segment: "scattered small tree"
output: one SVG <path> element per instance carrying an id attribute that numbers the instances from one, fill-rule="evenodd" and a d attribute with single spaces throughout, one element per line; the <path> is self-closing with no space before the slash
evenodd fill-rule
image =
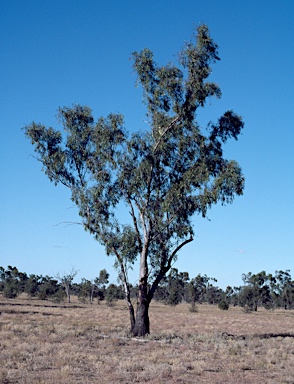
<path id="1" fill-rule="evenodd" d="M 222 310 L 228 310 L 229 308 L 229 303 L 227 301 L 223 300 L 221 300 L 218 305 L 218 308 Z"/>
<path id="2" fill-rule="evenodd" d="M 280 306 L 283 306 L 285 310 L 286 309 L 293 309 L 294 307 L 294 282 L 290 274 L 290 270 L 286 270 L 284 271 L 280 270 L 275 271 L 275 272 L 274 283 L 275 281 L 274 288 L 274 292 L 276 293 L 276 297 L 278 297 L 280 304 Z"/>
<path id="3" fill-rule="evenodd" d="M 3 296 L 7 298 L 15 298 L 19 295 L 18 294 L 24 291 L 26 282 L 28 278 L 27 274 L 25 273 L 20 272 L 16 267 L 8 266 L 6 270 L 2 267 L 0 267 L 0 286 L 3 293 Z"/>
<path id="4" fill-rule="evenodd" d="M 81 282 L 79 285 L 78 297 L 80 301 L 85 302 L 86 302 L 87 298 L 89 302 L 91 305 L 93 302 L 94 294 L 95 290 L 95 286 L 93 282 L 84 278 L 82 278 Z"/>
<path id="5" fill-rule="evenodd" d="M 123 293 L 120 287 L 114 284 L 109 284 L 109 285 L 106 290 L 105 295 L 106 302 L 108 306 L 112 306 L 115 305 L 116 301 L 124 298 Z"/>
<path id="6" fill-rule="evenodd" d="M 68 303 L 70 303 L 71 295 L 71 285 L 74 278 L 78 273 L 78 271 L 74 268 L 72 267 L 68 274 L 65 274 L 61 275 L 60 273 L 56 273 L 55 277 L 59 282 L 61 284 L 65 291 Z"/>
<path id="7" fill-rule="evenodd" d="M 208 297 L 207 294 L 210 288 L 214 287 L 213 286 L 211 282 L 215 282 L 218 281 L 214 278 L 208 277 L 206 274 L 204 275 L 199 274 L 189 282 L 188 291 L 189 289 L 189 301 L 193 302 L 197 303 L 196 302 L 200 303 L 206 301 Z"/>
<path id="8" fill-rule="evenodd" d="M 239 301 L 242 307 L 246 307 L 251 310 L 257 311 L 259 305 L 263 305 L 266 309 L 272 308 L 272 299 L 270 293 L 270 289 L 267 283 L 268 281 L 268 277 L 265 271 L 255 274 L 250 273 L 241 275 L 244 282 L 244 286 L 240 290 L 239 297 Z"/>
<path id="9" fill-rule="evenodd" d="M 65 294 L 64 290 L 60 285 L 57 280 L 47 275 L 45 276 L 41 276 L 40 281 L 38 292 L 38 299 L 42 300 L 46 300 L 50 299 L 59 302 L 63 300 L 65 296 Z"/>
<path id="10" fill-rule="evenodd" d="M 97 288 L 97 297 L 98 303 L 105 298 L 106 286 L 109 282 L 109 273 L 105 270 L 107 269 L 102 269 L 99 274 L 99 277 L 95 278 L 94 283 Z"/>
<path id="11" fill-rule="evenodd" d="M 164 280 L 163 288 L 165 289 L 165 295 L 164 302 L 169 305 L 173 306 L 183 302 L 186 295 L 186 286 L 189 279 L 189 276 L 187 272 L 182 273 L 181 271 L 180 274 L 176 268 L 172 268 L 169 274 Z"/>
<path id="12" fill-rule="evenodd" d="M 32 274 L 30 274 L 28 279 L 26 283 L 24 291 L 28 294 L 29 297 L 36 297 L 38 294 L 39 289 L 40 285 L 40 278 L 42 277 Z"/>

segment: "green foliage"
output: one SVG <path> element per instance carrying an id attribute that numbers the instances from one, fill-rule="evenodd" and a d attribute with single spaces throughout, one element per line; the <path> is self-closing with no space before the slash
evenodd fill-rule
<path id="1" fill-rule="evenodd" d="M 275 277 L 271 276 L 271 287 L 274 294 L 277 302 L 286 309 L 294 309 L 294 282 L 290 274 L 290 270 L 283 271 L 281 270 L 275 270 Z"/>
<path id="2" fill-rule="evenodd" d="M 58 283 L 58 281 L 49 276 L 44 276 L 46 277 L 41 277 L 40 282 L 37 298 L 41 300 L 48 300 L 48 299 L 59 302 L 65 298 L 66 294 L 64 290 Z"/>
<path id="3" fill-rule="evenodd" d="M 183 301 L 184 301 L 186 290 L 186 284 L 189 279 L 189 276 L 187 272 L 182 273 L 178 273 L 178 271 L 176 268 L 172 268 L 169 274 L 166 278 L 163 286 L 164 286 L 166 292 L 164 300 L 165 303 L 172 306 L 176 305 Z"/>
<path id="4" fill-rule="evenodd" d="M 107 287 L 105 295 L 106 302 L 108 306 L 112 306 L 115 305 L 116 301 L 124 298 L 123 295 L 121 288 L 115 285 L 115 284 L 111 284 Z"/>
<path id="5" fill-rule="evenodd" d="M 88 301 L 91 305 L 93 302 L 94 293 L 95 289 L 95 286 L 92 281 L 82 278 L 81 282 L 79 285 L 78 298 L 81 302 L 85 303 L 88 299 Z"/>
<path id="6" fill-rule="evenodd" d="M 33 274 L 31 274 L 28 279 L 26 283 L 24 291 L 31 297 L 36 297 L 38 294 L 40 284 L 39 279 L 40 281 L 40 276 L 37 276 Z"/>
<path id="7" fill-rule="evenodd" d="M 26 273 L 23 273 L 19 271 L 16 267 L 8 266 L 6 270 L 2 267 L 0 267 L 0 287 L 4 297 L 9 298 L 13 298 L 17 297 L 19 293 L 23 292 L 25 288 L 26 282 L 28 278 Z"/>
<path id="8" fill-rule="evenodd" d="M 106 270 L 107 269 L 102 269 L 99 274 L 99 277 L 96 277 L 93 282 L 93 280 L 88 280 L 83 278 L 81 282 L 78 286 L 79 288 L 78 293 L 78 297 L 80 301 L 84 302 L 88 299 L 89 303 L 92 304 L 95 297 L 97 297 L 98 302 L 105 299 L 106 285 L 108 284 L 109 274 Z"/>
<path id="9" fill-rule="evenodd" d="M 106 286 L 109 282 L 109 273 L 105 270 L 107 269 L 102 269 L 99 274 L 99 277 L 95 278 L 94 283 L 97 289 L 97 292 L 98 302 L 105 299 Z"/>
<path id="10" fill-rule="evenodd" d="M 229 303 L 227 301 L 223 300 L 221 300 L 218 305 L 218 308 L 222 310 L 228 310 L 229 308 Z"/>
<path id="11" fill-rule="evenodd" d="M 189 312 L 198 312 L 197 304 L 207 303 L 212 304 L 218 304 L 219 309 L 226 310 L 231 305 L 240 305 L 246 313 L 257 311 L 260 305 L 269 310 L 277 308 L 294 309 L 294 283 L 289 270 L 281 271 L 275 271 L 275 275 L 268 274 L 264 271 L 254 274 L 250 272 L 242 275 L 244 285 L 240 287 L 227 287 L 225 291 L 214 285 L 215 279 L 207 276 L 198 274 L 195 278 L 189 279 L 189 272 L 179 272 L 176 268 L 172 268 L 169 273 L 162 281 L 155 294 L 154 299 L 173 306 L 183 302 L 190 303 Z M 51 300 L 57 302 L 63 301 L 66 296 L 65 288 L 55 279 L 49 276 L 40 276 L 32 274 L 28 276 L 25 272 L 20 272 L 16 267 L 8 266 L 6 269 L 0 266 L 0 286 L 3 297 L 13 299 L 23 292 L 27 293 L 29 297 L 36 297 L 42 300 Z M 106 299 L 107 305 L 113 306 L 120 299 L 124 298 L 122 288 L 114 284 L 107 285 L 109 280 L 109 273 L 104 268 L 94 280 L 81 279 L 81 283 L 72 285 L 73 293 L 83 302 L 93 303 L 93 299 L 97 297 L 98 301 Z M 133 299 L 138 296 L 138 286 L 128 285 Z"/>
<path id="12" fill-rule="evenodd" d="M 219 289 L 213 286 L 211 282 L 216 282 L 218 281 L 214 278 L 208 277 L 206 274 L 202 276 L 199 273 L 196 277 L 190 280 L 188 288 L 189 296 L 189 301 L 192 302 L 198 302 L 200 303 L 206 301 L 213 303 L 216 301 L 219 293 Z"/>
<path id="13" fill-rule="evenodd" d="M 18 296 L 19 292 L 19 285 L 17 281 L 15 280 L 9 280 L 11 281 L 7 281 L 4 287 L 3 292 L 3 296 L 6 298 L 15 298 Z"/>
<path id="14" fill-rule="evenodd" d="M 270 276 L 267 275 L 265 271 L 263 271 L 257 274 L 253 274 L 250 272 L 247 274 L 243 274 L 242 277 L 245 285 L 241 289 L 239 295 L 239 301 L 241 306 L 247 307 L 251 310 L 257 311 L 259 305 L 262 305 L 267 308 L 273 308 L 272 298 L 270 290 L 268 283 Z"/>

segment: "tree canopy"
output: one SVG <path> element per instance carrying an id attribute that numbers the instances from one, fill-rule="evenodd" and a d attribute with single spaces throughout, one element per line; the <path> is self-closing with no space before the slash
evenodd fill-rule
<path id="1" fill-rule="evenodd" d="M 134 68 L 138 76 L 137 82 L 142 88 L 147 111 L 149 129 L 128 134 L 124 126 L 124 116 L 112 113 L 95 121 L 89 106 L 75 105 L 58 109 L 63 131 L 34 122 L 25 127 L 25 133 L 34 145 L 38 160 L 43 164 L 43 170 L 54 184 L 63 184 L 71 190 L 71 198 L 78 208 L 83 225 L 105 248 L 108 255 L 114 255 L 129 308 L 132 334 L 142 336 L 150 332 L 148 308 L 157 287 L 176 259 L 179 250 L 193 239 L 192 217 L 196 214 L 206 217 L 208 209 L 218 202 L 222 204 L 231 203 L 236 195 L 242 195 L 244 187 L 244 177 L 237 161 L 224 159 L 223 145 L 230 138 L 237 139 L 244 125 L 241 117 L 231 110 L 226 111 L 215 123 L 209 123 L 205 130 L 196 121 L 198 109 L 205 106 L 206 99 L 212 96 L 221 97 L 220 86 L 207 80 L 211 72 L 211 65 L 218 61 L 218 47 L 212 39 L 206 24 L 197 28 L 196 39 L 185 45 L 178 57 L 179 66 L 170 63 L 164 66 L 158 66 L 153 59 L 153 54 L 148 48 L 132 54 Z M 140 262 L 138 300 L 136 317 L 130 296 L 127 268 L 138 258 Z M 121 223 L 116 216 L 122 203 L 127 207 L 130 218 Z"/>

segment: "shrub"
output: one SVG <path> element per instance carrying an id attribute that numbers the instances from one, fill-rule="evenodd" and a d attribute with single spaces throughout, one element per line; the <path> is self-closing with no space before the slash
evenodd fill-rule
<path id="1" fill-rule="evenodd" d="M 189 308 L 189 311 L 193 313 L 197 313 L 198 312 L 198 308 L 195 303 L 196 302 L 192 302 Z"/>
<path id="2" fill-rule="evenodd" d="M 228 310 L 229 308 L 229 303 L 224 300 L 221 300 L 218 305 L 218 308 L 222 310 Z"/>

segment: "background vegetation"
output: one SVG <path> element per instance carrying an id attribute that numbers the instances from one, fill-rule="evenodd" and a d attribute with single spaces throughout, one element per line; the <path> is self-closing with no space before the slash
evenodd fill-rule
<path id="1" fill-rule="evenodd" d="M 284 308 L 285 310 L 294 309 L 294 283 L 289 270 L 279 270 L 268 274 L 264 271 L 254 274 L 250 272 L 242 275 L 243 285 L 238 287 L 232 287 L 228 286 L 225 290 L 217 286 L 217 279 L 199 274 L 191 279 L 188 272 L 180 272 L 173 267 L 167 277 L 163 279 L 156 292 L 154 298 L 157 301 L 167 305 L 173 306 L 183 303 L 190 304 L 190 310 L 195 312 L 197 304 L 217 304 L 220 309 L 226 310 L 231 306 L 240 306 L 245 311 L 256 311 L 261 307 L 268 309 Z M 76 296 L 81 303 L 99 303 L 104 300 L 109 306 L 113 306 L 117 300 L 124 298 L 123 287 L 109 282 L 109 274 L 104 268 L 100 271 L 98 277 L 88 280 L 83 277 L 79 283 L 74 283 L 73 279 L 77 272 L 73 269 L 67 274 L 58 274 L 54 277 L 31 274 L 19 271 L 16 267 L 8 266 L 6 269 L 0 266 L 0 290 L 4 298 L 14 299 L 24 292 L 30 298 L 36 298 L 40 300 L 50 300 L 55 302 L 70 301 L 71 295 Z M 131 299 L 136 300 L 139 287 L 130 285 Z"/>

